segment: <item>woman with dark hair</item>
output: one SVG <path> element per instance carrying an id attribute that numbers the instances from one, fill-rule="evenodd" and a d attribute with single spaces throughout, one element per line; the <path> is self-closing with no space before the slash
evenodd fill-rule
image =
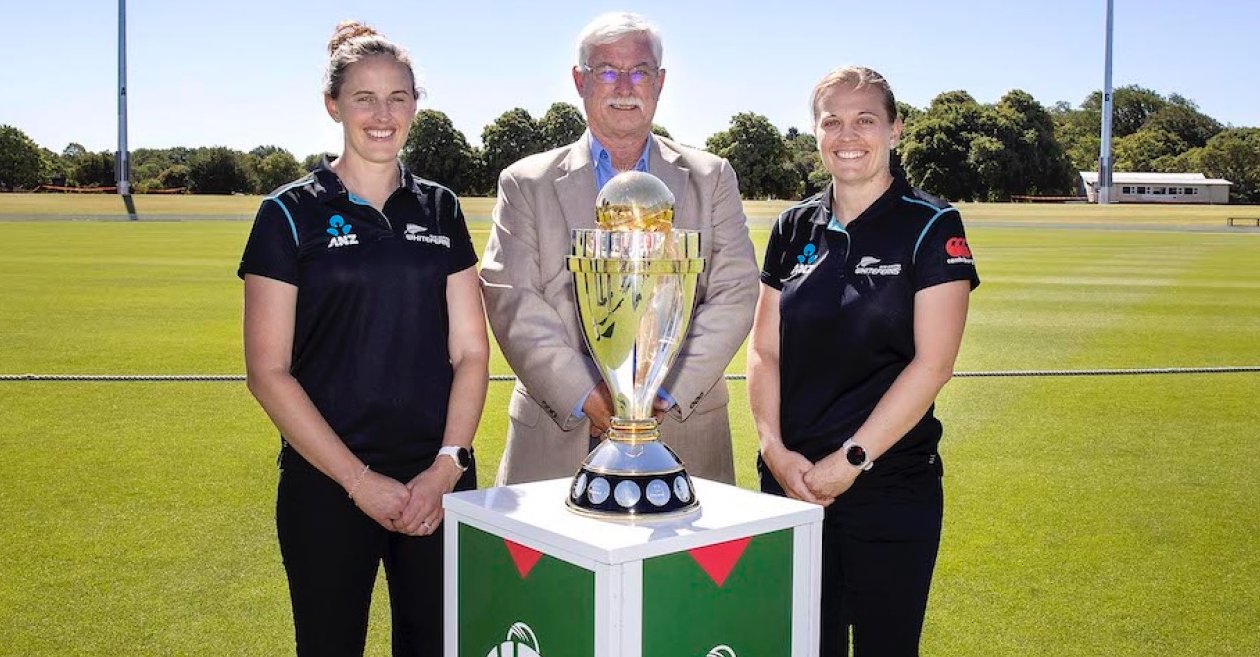
<path id="1" fill-rule="evenodd" d="M 969 293 L 979 282 L 957 209 L 912 187 L 889 163 L 902 129 L 891 90 L 882 76 L 867 68 L 849 67 L 830 72 L 815 88 L 812 100 L 815 137 L 832 182 L 822 193 L 786 210 L 773 225 L 766 252 L 748 357 L 748 388 L 761 446 L 758 466 L 763 490 L 824 505 L 821 656 L 848 655 L 850 627 L 856 657 L 916 656 L 941 532 L 943 503 L 938 445 L 943 429 L 934 414 L 934 398 L 952 375 L 966 320 Z"/>
<path id="2" fill-rule="evenodd" d="M 470 448 L 484 403 L 487 383 L 488 344 L 474 252 L 457 198 L 450 190 L 412 175 L 398 160 L 421 94 L 406 52 L 362 23 L 340 23 L 330 43 L 324 94 L 328 115 L 344 127 L 342 155 L 269 195 L 261 205 L 237 272 L 245 280 L 244 339 L 248 387 L 282 434 L 276 516 L 279 544 L 290 588 L 298 655 L 362 655 L 373 586 L 381 562 L 388 578 L 394 655 L 441 655 L 443 621 L 442 494 L 475 487 L 476 476 Z"/>

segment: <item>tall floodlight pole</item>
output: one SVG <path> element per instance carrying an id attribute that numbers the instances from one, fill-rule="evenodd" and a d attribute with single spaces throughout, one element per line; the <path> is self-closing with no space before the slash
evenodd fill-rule
<path id="1" fill-rule="evenodd" d="M 1105 68 L 1102 113 L 1101 138 L 1097 198 L 1098 204 L 1107 204 L 1111 203 L 1112 175 L 1112 154 L 1111 150 L 1113 101 L 1112 76 L 1113 7 L 1113 0 L 1106 0 Z"/>
<path id="2" fill-rule="evenodd" d="M 129 154 L 127 142 L 126 39 L 126 5 L 125 0 L 119 0 L 118 37 L 118 150 L 116 158 L 116 172 L 117 190 L 120 195 L 126 196 L 130 195 L 129 168 Z"/>

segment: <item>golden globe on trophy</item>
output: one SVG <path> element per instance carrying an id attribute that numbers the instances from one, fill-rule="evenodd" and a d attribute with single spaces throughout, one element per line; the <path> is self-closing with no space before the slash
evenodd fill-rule
<path id="1" fill-rule="evenodd" d="M 699 232 L 672 229 L 674 196 L 659 178 L 632 170 L 618 175 L 605 185 L 596 202 L 596 228 L 573 230 L 573 252 L 567 259 L 567 269 L 573 273 L 579 320 L 591 355 L 612 395 L 613 415 L 607 438 L 587 456 L 574 478 L 567 499 L 568 507 L 577 512 L 605 518 L 626 520 L 685 514 L 699 509 L 691 481 L 677 455 L 660 440 L 652 405 L 687 333 L 694 304 L 698 274 L 704 269 Z"/>

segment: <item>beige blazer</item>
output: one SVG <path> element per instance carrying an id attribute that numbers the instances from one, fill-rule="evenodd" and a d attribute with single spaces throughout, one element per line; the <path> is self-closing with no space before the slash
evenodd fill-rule
<path id="1" fill-rule="evenodd" d="M 571 251 L 571 229 L 594 227 L 595 181 L 588 133 L 572 145 L 522 159 L 501 173 L 491 233 L 483 256 L 481 274 L 489 322 L 500 347 L 518 379 L 509 404 L 510 427 L 497 481 L 501 485 L 572 476 L 590 449 L 588 422 L 573 415 L 601 377 L 589 356 L 578 322 L 571 275 L 564 261 Z M 648 170 L 663 181 L 676 196 L 674 227 L 700 231 L 706 270 L 699 276 L 695 312 L 685 343 L 663 387 L 679 404 L 662 422 L 662 439 L 680 455 L 692 475 L 735 483 L 724 371 L 750 329 L 758 291 L 758 271 L 734 172 L 725 159 L 653 135 Z"/>

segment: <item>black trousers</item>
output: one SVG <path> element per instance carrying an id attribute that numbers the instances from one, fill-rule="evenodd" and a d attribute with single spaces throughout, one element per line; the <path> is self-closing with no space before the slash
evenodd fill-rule
<path id="1" fill-rule="evenodd" d="M 440 657 L 443 647 L 443 531 L 422 538 L 387 531 L 358 509 L 338 484 L 314 469 L 291 467 L 281 471 L 276 506 L 276 520 L 280 547 L 289 586 L 295 626 L 297 654 L 302 657 L 362 655 L 365 645 L 371 599 L 379 565 L 383 562 L 388 582 L 392 627 L 392 648 L 394 657 Z M 466 490 L 476 487 L 475 465 L 466 471 L 455 489 Z M 390 473 L 404 483 L 409 479 Z"/>
<path id="2" fill-rule="evenodd" d="M 843 657 L 848 656 L 851 627 L 854 657 L 917 657 L 931 580 L 938 551 L 942 525 L 943 501 L 939 455 L 930 462 L 916 463 L 893 472 L 876 474 L 874 470 L 859 475 L 853 486 L 825 510 L 823 533 L 821 626 L 820 657 Z M 758 464 L 763 492 L 783 495 L 783 490 L 759 459 Z"/>

